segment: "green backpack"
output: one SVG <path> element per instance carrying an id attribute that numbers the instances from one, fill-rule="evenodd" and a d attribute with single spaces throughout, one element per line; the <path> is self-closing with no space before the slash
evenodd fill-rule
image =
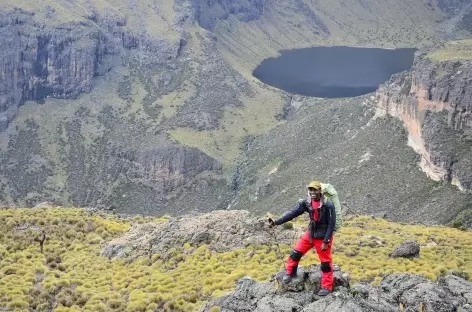
<path id="1" fill-rule="evenodd" d="M 334 187 L 330 184 L 325 183 L 321 183 L 322 191 L 322 192 L 326 197 L 332 201 L 335 207 L 336 220 L 335 229 L 336 231 L 340 229 L 342 227 L 343 221 L 341 205 L 339 199 L 338 194 Z"/>

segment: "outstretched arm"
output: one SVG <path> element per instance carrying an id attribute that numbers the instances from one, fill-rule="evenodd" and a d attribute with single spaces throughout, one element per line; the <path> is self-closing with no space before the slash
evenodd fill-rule
<path id="1" fill-rule="evenodd" d="M 287 213 L 282 217 L 281 218 L 276 220 L 275 223 L 276 225 L 280 225 L 286 222 L 290 221 L 295 218 L 299 216 L 305 212 L 306 211 L 304 202 L 299 202 L 292 210 Z"/>

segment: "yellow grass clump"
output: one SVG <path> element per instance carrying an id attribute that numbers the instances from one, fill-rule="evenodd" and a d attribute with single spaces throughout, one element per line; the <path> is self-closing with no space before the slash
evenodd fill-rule
<path id="1" fill-rule="evenodd" d="M 21 311 L 27 309 L 63 311 L 155 311 L 196 311 L 202 305 L 233 290 L 238 279 L 248 275 L 258 281 L 266 281 L 283 268 L 292 246 L 280 244 L 281 256 L 277 255 L 275 246 L 251 246 L 247 248 L 220 253 L 211 250 L 207 245 L 199 246 L 183 243 L 170 251 L 170 260 L 158 254 L 139 258 L 131 263 L 99 256 L 102 243 L 117 237 L 128 230 L 132 223 L 151 222 L 167 222 L 168 218 L 139 218 L 126 221 L 107 215 L 97 216 L 80 209 L 50 209 L 0 209 L 0 225 L 4 230 L 0 238 L 0 309 Z M 444 227 L 429 227 L 417 225 L 403 225 L 369 217 L 359 217 L 346 222 L 344 227 L 336 233 L 333 248 L 334 263 L 340 265 L 343 270 L 349 272 L 354 282 L 362 281 L 378 285 L 384 275 L 399 272 L 410 272 L 434 280 L 440 275 L 452 271 L 472 275 L 472 236 L 470 232 Z M 406 239 L 416 239 L 422 246 L 419 259 L 393 259 L 388 256 L 394 248 Z M 316 253 L 311 251 L 300 261 L 303 266 L 319 263 Z M 38 240 L 43 229 L 47 236 L 42 254 Z M 301 228 L 302 219 L 293 223 L 294 228 Z M 219 307 L 213 307 L 211 311 L 219 311 Z M 378 243 L 370 244 L 374 240 Z"/>

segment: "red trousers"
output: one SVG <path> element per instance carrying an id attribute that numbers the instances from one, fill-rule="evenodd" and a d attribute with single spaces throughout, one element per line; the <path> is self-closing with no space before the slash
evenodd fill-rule
<path id="1" fill-rule="evenodd" d="M 324 240 L 320 239 L 312 239 L 310 244 L 310 235 L 309 231 L 306 231 L 301 238 L 297 243 L 294 249 L 288 259 L 286 266 L 286 274 L 291 275 L 298 266 L 301 256 L 305 255 L 311 248 L 315 248 L 321 263 L 322 276 L 321 287 L 332 291 L 333 285 L 333 270 L 331 250 L 333 239 L 331 239 L 328 245 L 328 249 L 324 251 L 321 250 L 321 246 Z"/>

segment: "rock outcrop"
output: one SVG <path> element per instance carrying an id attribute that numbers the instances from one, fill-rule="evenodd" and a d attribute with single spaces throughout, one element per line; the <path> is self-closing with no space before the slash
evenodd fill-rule
<path id="1" fill-rule="evenodd" d="M 379 88 L 376 94 L 377 99 L 378 115 L 389 114 L 402 120 L 409 133 L 408 144 L 416 150 L 421 156 L 420 166 L 429 177 L 437 181 L 446 180 L 457 186 L 460 190 L 472 190 L 472 173 L 470 169 L 472 162 L 472 60 L 454 60 L 434 61 L 429 58 L 427 52 L 417 52 L 412 72 L 404 72 L 393 76 L 390 81 Z"/>
<path id="2" fill-rule="evenodd" d="M 472 4 L 470 5 L 469 6 L 468 11 L 464 12 L 464 13 L 460 22 L 459 23 L 460 28 L 461 28 L 469 32 L 472 32 Z"/>
<path id="3" fill-rule="evenodd" d="M 187 243 L 194 248 L 206 243 L 209 248 L 218 252 L 223 252 L 246 247 L 250 245 L 271 245 L 275 243 L 284 244 L 290 244 L 300 236 L 300 230 L 279 228 L 271 230 L 267 229 L 267 220 L 251 218 L 249 211 L 239 210 L 226 210 L 224 211 L 214 211 L 210 213 L 186 216 L 161 223 L 152 223 L 134 226 L 128 233 L 121 237 L 108 243 L 102 251 L 102 255 L 111 258 L 116 258 L 130 259 L 142 255 L 150 246 L 153 253 L 165 254 L 175 247 L 180 247 Z"/>
<path id="4" fill-rule="evenodd" d="M 231 312 L 247 312 L 251 311 L 272 312 L 290 311 L 307 312 L 327 311 L 334 312 L 369 312 L 404 311 L 439 312 L 472 311 L 472 300 L 469 293 L 472 288 L 472 283 L 461 278 L 451 275 L 440 277 L 437 284 L 420 276 L 408 274 L 393 274 L 385 276 L 378 287 L 367 284 L 357 284 L 350 287 L 347 274 L 340 271 L 335 272 L 335 288 L 333 293 L 323 298 L 314 295 L 319 288 L 319 269 L 316 265 L 301 271 L 297 283 L 300 287 L 288 289 L 276 286 L 281 284 L 280 278 L 281 274 L 275 277 L 273 282 L 259 283 L 247 277 L 240 279 L 234 292 L 217 299 L 202 307 L 201 312 L 211 311 L 212 307 L 219 307 L 220 311 Z"/>

